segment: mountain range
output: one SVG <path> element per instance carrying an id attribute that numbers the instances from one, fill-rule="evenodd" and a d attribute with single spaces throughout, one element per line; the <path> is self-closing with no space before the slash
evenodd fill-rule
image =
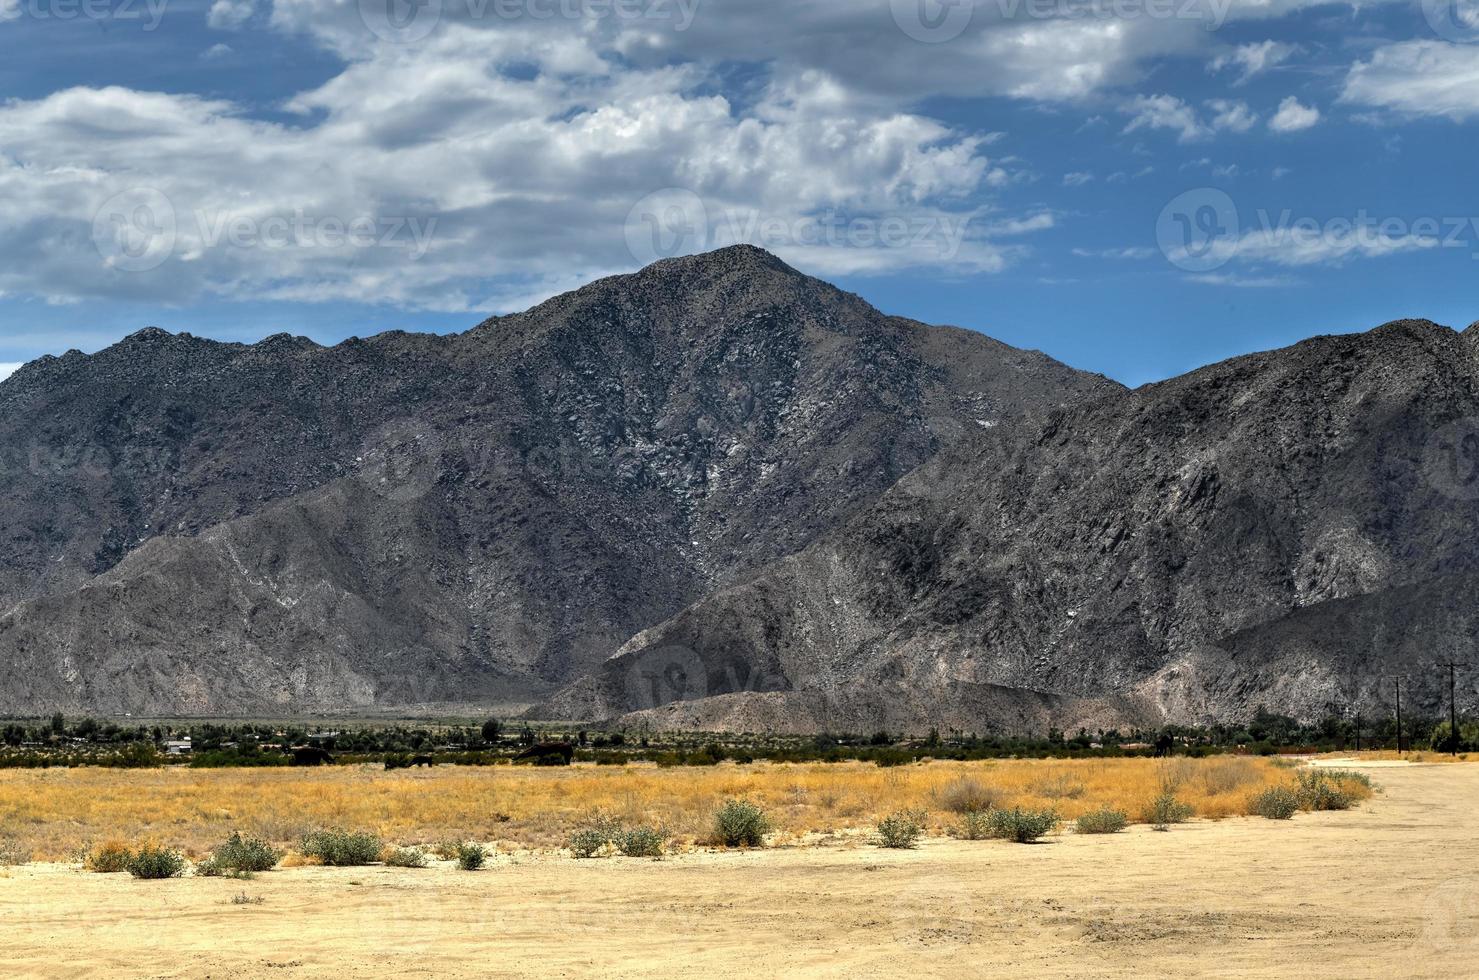
<path id="1" fill-rule="evenodd" d="M 0 385 L 0 663 L 0 713 L 228 715 L 479 707 L 599 724 L 784 731 L 956 728 L 974 731 L 1237 720 L 1261 706 L 1303 717 L 1386 710 L 1396 674 L 1413 709 L 1435 709 L 1447 691 L 1432 663 L 1463 657 L 1477 626 L 1469 597 L 1479 576 L 1479 334 L 1411 320 L 1231 360 L 1134 391 L 978 333 L 895 318 L 752 247 L 739 246 L 611 278 L 453 336 L 389 333 L 327 347 L 285 334 L 246 346 L 147 329 L 104 351 L 33 361 Z"/>

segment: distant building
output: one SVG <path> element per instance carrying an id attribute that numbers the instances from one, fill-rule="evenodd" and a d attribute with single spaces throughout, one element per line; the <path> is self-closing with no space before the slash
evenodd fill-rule
<path id="1" fill-rule="evenodd" d="M 164 742 L 165 754 L 169 756 L 180 756 L 192 753 L 192 743 L 190 738 L 186 738 L 181 740 L 168 740 Z"/>

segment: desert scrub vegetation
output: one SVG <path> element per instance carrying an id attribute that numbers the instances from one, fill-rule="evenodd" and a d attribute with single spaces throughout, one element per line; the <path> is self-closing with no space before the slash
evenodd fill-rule
<path id="1" fill-rule="evenodd" d="M 973 810 L 962 814 L 961 819 L 952 832 L 956 837 L 966 840 L 982 840 L 991 837 L 991 831 L 989 815 L 991 810 Z"/>
<path id="2" fill-rule="evenodd" d="M 727 847 L 759 848 L 764 846 L 764 836 L 772 830 L 772 825 L 764 810 L 749 799 L 731 799 L 725 801 L 715 813 L 714 822 L 714 836 L 717 842 Z"/>
<path id="3" fill-rule="evenodd" d="M 205 877 L 241 877 L 272 870 L 281 861 L 283 854 L 265 841 L 255 838 L 244 838 L 240 833 L 233 833 L 228 840 L 215 849 L 211 856 L 196 866 L 195 874 Z"/>
<path id="4" fill-rule="evenodd" d="M 927 814 L 920 810 L 907 810 L 891 814 L 877 824 L 877 842 L 882 848 L 897 849 L 913 849 L 924 832 Z"/>
<path id="5" fill-rule="evenodd" d="M 1128 816 L 1125 811 L 1107 808 L 1103 808 L 1078 816 L 1074 828 L 1078 834 L 1113 834 L 1124 830 L 1128 824 Z"/>
<path id="6" fill-rule="evenodd" d="M 179 851 L 150 844 L 145 844 L 132 854 L 127 862 L 126 869 L 131 876 L 138 879 L 165 879 L 179 877 L 186 868 L 187 863 L 184 857 Z"/>
<path id="7" fill-rule="evenodd" d="M 318 830 L 304 837 L 299 848 L 302 855 L 330 866 L 360 866 L 377 862 L 386 847 L 380 838 L 370 833 L 335 830 Z"/>
<path id="8" fill-rule="evenodd" d="M 42 861 L 65 861 L 92 843 L 113 838 L 134 841 L 164 837 L 192 853 L 206 854 L 234 830 L 295 851 L 304 835 L 322 827 L 362 827 L 403 843 L 479 840 L 529 848 L 560 849 L 596 808 L 629 826 L 659 826 L 673 843 L 690 844 L 714 840 L 713 812 L 728 799 L 746 799 L 762 810 L 779 841 L 847 829 L 872 831 L 880 819 L 900 809 L 924 809 L 947 815 L 946 827 L 964 813 L 994 808 L 1054 809 L 1067 821 L 1105 806 L 1137 816 L 1159 790 L 1164 761 L 1142 758 L 1063 760 L 939 761 L 883 768 L 863 762 L 735 765 L 664 768 L 641 762 L 612 766 L 457 768 L 385 771 L 378 764 L 316 768 L 0 770 L 0 811 L 8 832 Z M 1182 780 L 1176 794 L 1206 820 L 1248 814 L 1253 796 L 1272 786 L 1294 784 L 1294 770 L 1280 769 L 1272 758 L 1171 759 Z M 1042 796 L 1041 789 L 1056 790 L 1060 781 L 1084 787 L 1078 798 Z"/>
<path id="9" fill-rule="evenodd" d="M 1013 808 L 992 810 L 987 813 L 987 823 L 988 835 L 993 838 L 1008 840 L 1018 843 L 1030 843 L 1055 830 L 1061 822 L 1058 814 L 1052 809 L 1040 810 Z"/>
<path id="10" fill-rule="evenodd" d="M 383 862 L 386 866 L 391 867 L 419 869 L 426 868 L 428 864 L 428 858 L 425 852 L 419 848 L 409 847 L 390 847 L 383 852 L 382 857 Z"/>
<path id="11" fill-rule="evenodd" d="M 1300 808 L 1312 811 L 1346 810 L 1373 794 L 1373 788 L 1370 778 L 1363 773 L 1333 769 L 1307 769 L 1297 772 L 1298 786 L 1297 792 Z"/>
<path id="12" fill-rule="evenodd" d="M 1142 816 L 1142 821 L 1152 825 L 1153 829 L 1160 831 L 1167 831 L 1171 825 L 1183 823 L 1191 819 L 1195 812 L 1192 806 L 1178 799 L 1173 789 L 1165 788 L 1146 806 Z"/>
<path id="13" fill-rule="evenodd" d="M 11 867 L 23 865 L 29 863 L 31 859 L 31 852 L 18 841 L 9 837 L 0 837 L 0 867 Z"/>
<path id="14" fill-rule="evenodd" d="M 1252 801 L 1251 814 L 1274 820 L 1289 820 L 1298 812 L 1300 801 L 1297 793 L 1285 787 L 1273 787 L 1258 794 Z"/>
<path id="15" fill-rule="evenodd" d="M 625 829 L 618 833 L 614 841 L 619 851 L 626 857 L 639 858 L 652 858 L 661 857 L 664 852 L 665 835 L 657 829 L 645 826 L 639 826 Z"/>
<path id="16" fill-rule="evenodd" d="M 487 850 L 481 845 L 473 843 L 463 843 L 458 848 L 456 862 L 459 869 L 465 871 L 477 871 L 484 867 L 488 856 Z"/>
<path id="17" fill-rule="evenodd" d="M 122 873 L 128 871 L 128 864 L 133 856 L 132 849 L 122 841 L 113 840 L 105 842 L 91 851 L 84 860 L 84 869 L 97 873 Z"/>

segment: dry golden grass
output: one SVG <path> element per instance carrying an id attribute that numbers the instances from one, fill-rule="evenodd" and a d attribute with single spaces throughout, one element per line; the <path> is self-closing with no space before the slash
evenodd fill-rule
<path id="1" fill-rule="evenodd" d="M 291 847 L 309 830 L 328 826 L 373 831 L 395 844 L 434 844 L 448 839 L 494 841 L 508 848 L 557 848 L 587 815 L 598 809 L 623 820 L 660 826 L 684 843 L 706 838 L 714 809 L 727 797 L 749 797 L 764 807 L 785 842 L 810 834 L 868 828 L 887 813 L 910 808 L 930 810 L 932 832 L 943 832 L 955 824 L 950 804 L 965 782 L 985 789 L 994 805 L 1053 808 L 1066 820 L 1104 806 L 1125 810 L 1136 821 L 1147 802 L 1168 786 L 1203 819 L 1246 814 L 1252 797 L 1272 785 L 1293 784 L 1293 771 L 1265 759 L 1216 756 L 1208 759 L 1017 760 L 961 763 L 935 762 L 887 769 L 861 763 L 656 768 L 652 766 L 544 768 L 450 768 L 411 772 L 367 766 L 314 769 L 12 770 L 0 772 L 0 834 L 16 838 L 42 860 L 75 860 L 104 839 L 157 839 L 201 858 L 235 830 Z"/>

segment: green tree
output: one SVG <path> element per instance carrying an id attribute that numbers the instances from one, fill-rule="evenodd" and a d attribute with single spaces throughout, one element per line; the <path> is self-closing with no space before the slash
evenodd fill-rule
<path id="1" fill-rule="evenodd" d="M 490 718 L 481 725 L 481 736 L 484 741 L 489 742 L 497 742 L 501 733 L 501 723 L 496 719 Z"/>

